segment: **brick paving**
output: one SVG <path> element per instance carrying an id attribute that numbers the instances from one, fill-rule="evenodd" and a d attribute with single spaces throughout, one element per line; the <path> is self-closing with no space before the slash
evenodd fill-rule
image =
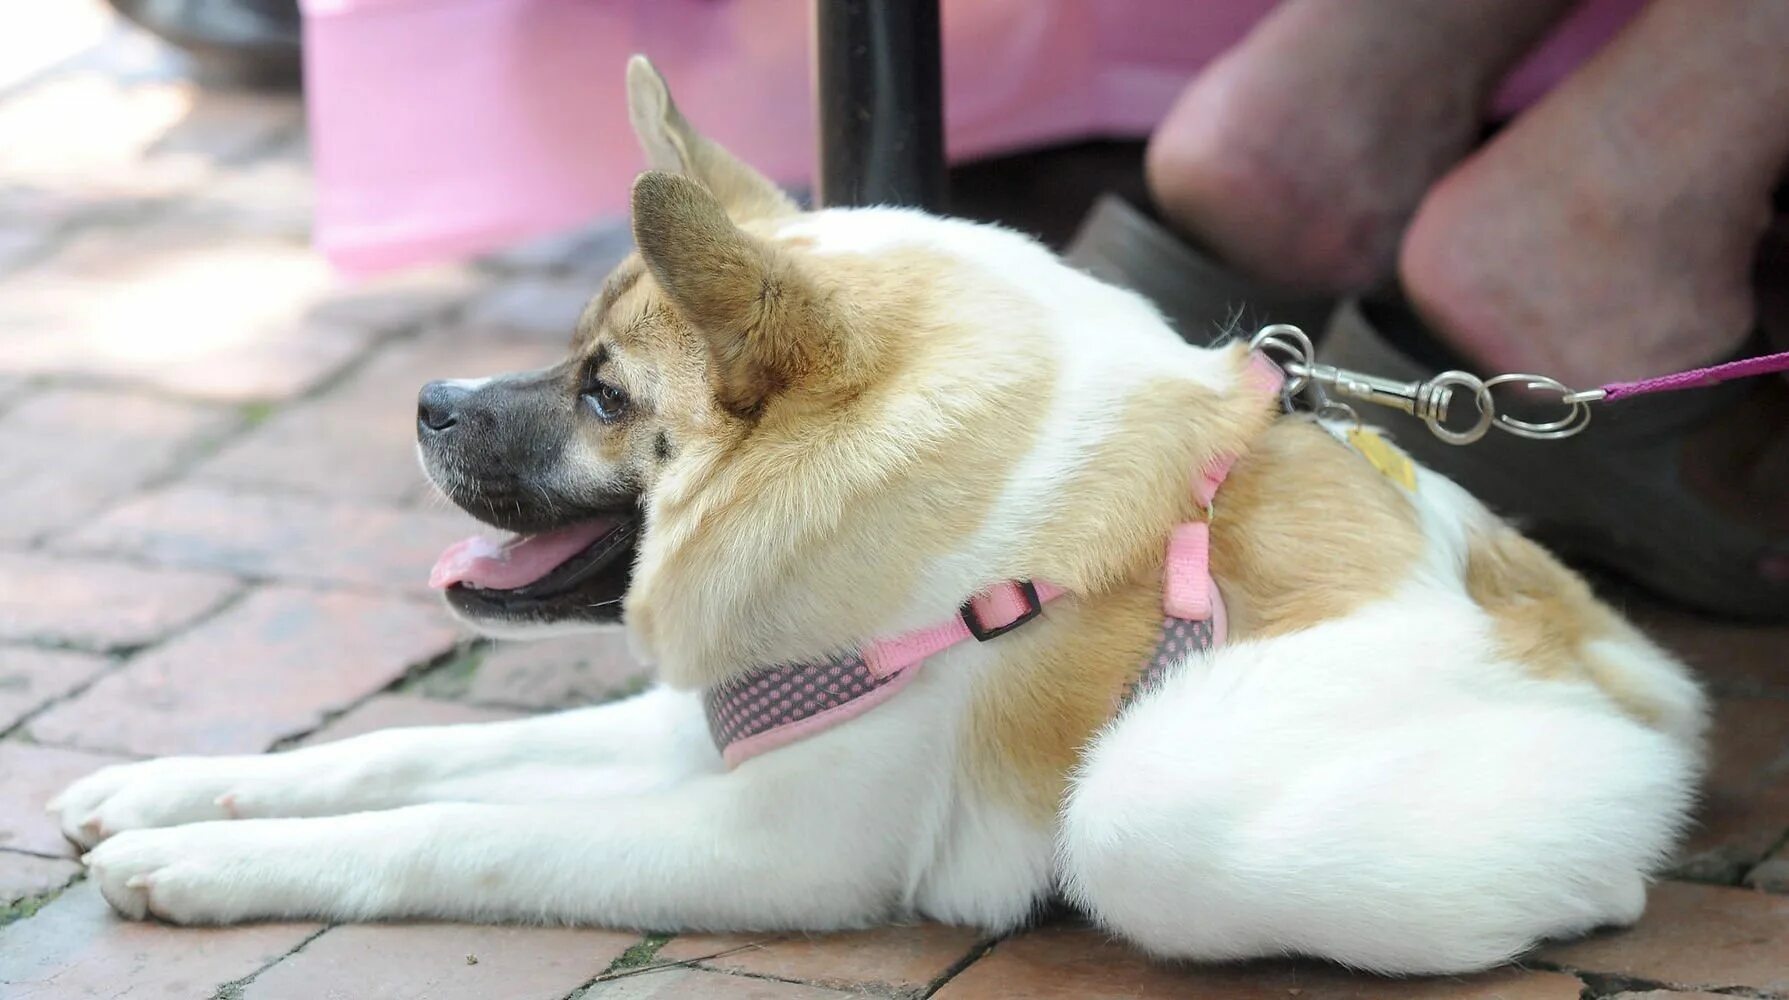
<path id="1" fill-rule="evenodd" d="M 625 231 L 601 226 L 475 261 L 352 284 L 331 272 L 305 242 L 313 193 L 298 101 L 288 96 L 196 86 L 182 61 L 113 18 L 99 0 L 72 0 L 0 14 L 0 522 L 0 999 L 131 996 L 258 998 L 890 998 L 1526 998 L 1530 1000 L 1789 995 L 1789 629 L 1743 629 L 1649 608 L 1648 625 L 1702 668 L 1719 700 L 1714 765 L 1702 821 L 1638 928 L 1542 947 L 1518 966 L 1464 979 L 1387 981 L 1301 961 L 1200 969 L 1159 964 L 1064 917 L 999 941 L 962 928 L 923 925 L 828 936 L 660 935 L 599 930 L 412 924 L 328 928 L 304 922 L 198 932 L 113 918 L 41 807 L 72 779 L 112 762 L 172 752 L 244 752 L 320 742 L 387 727 L 492 720 L 617 697 L 644 683 L 619 631 L 525 646 L 470 640 L 418 587 L 438 546 L 464 530 L 465 518 L 429 500 L 411 454 L 410 398 L 422 380 L 540 364 L 554 358 L 598 276 L 626 249 Z"/>

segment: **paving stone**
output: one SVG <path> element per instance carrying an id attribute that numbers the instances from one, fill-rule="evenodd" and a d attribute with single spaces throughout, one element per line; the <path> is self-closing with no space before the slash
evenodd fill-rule
<path id="1" fill-rule="evenodd" d="M 10 1000 L 100 1000 L 123 997 L 209 998 L 223 985 L 251 975 L 292 950 L 320 929 L 316 924 L 259 924 L 220 929 L 192 929 L 116 918 L 92 882 L 83 882 L 52 901 L 33 917 L 0 928 L 0 996 Z"/>
<path id="2" fill-rule="evenodd" d="M 0 454 L 5 456 L 6 475 L 0 478 L 0 542 L 23 542 L 51 530 L 79 524 L 152 478 L 166 474 L 197 449 L 235 424 L 235 416 L 221 408 L 155 398 L 133 393 L 74 388 L 53 388 L 39 391 L 0 413 Z M 11 336 L 0 336 L 0 353 L 4 352 Z"/>
<path id="3" fill-rule="evenodd" d="M 507 281 L 483 294 L 470 303 L 461 323 L 466 330 L 493 336 L 514 336 L 542 338 L 562 348 L 569 343 L 583 309 L 601 290 L 601 279 L 593 277 L 532 277 Z"/>
<path id="4" fill-rule="evenodd" d="M 1789 648 L 1789 627 L 1752 625 L 1712 621 L 1682 611 L 1642 602 L 1632 609 L 1636 619 L 1649 634 L 1690 663 L 1710 689 L 1729 694 L 1766 694 L 1789 697 L 1789 670 L 1784 670 L 1784 650 Z"/>
<path id="5" fill-rule="evenodd" d="M 467 518 L 450 513 L 289 496 L 275 496 L 201 485 L 177 485 L 127 501 L 93 521 L 54 540 L 51 548 L 64 552 L 127 556 L 161 565 L 224 571 L 246 576 L 400 589 L 425 595 L 428 571 L 443 548 L 466 533 Z"/>
<path id="6" fill-rule="evenodd" d="M 398 272 L 370 277 L 347 277 L 312 309 L 312 316 L 318 319 L 387 331 L 414 327 L 429 331 L 441 329 L 443 316 L 468 302 L 475 294 L 489 287 L 491 279 L 469 266 L 458 263 L 408 267 Z"/>
<path id="7" fill-rule="evenodd" d="M 654 957 L 661 962 L 699 961 L 704 967 L 773 978 L 802 981 L 839 989 L 866 988 L 885 995 L 918 996 L 966 956 L 983 940 L 984 934 L 970 928 L 927 924 L 816 936 L 790 935 L 681 935 L 666 943 Z"/>
<path id="8" fill-rule="evenodd" d="M 634 657 L 628 647 L 624 627 L 611 625 L 586 633 L 532 642 L 499 642 L 484 653 L 469 681 L 465 697 L 473 702 L 539 709 L 562 708 L 601 702 L 643 688 L 651 670 Z"/>
<path id="9" fill-rule="evenodd" d="M 311 388 L 365 349 L 375 335 L 363 327 L 311 318 L 306 314 L 337 280 L 319 256 L 300 243 L 248 236 L 228 237 L 204 226 L 100 228 L 69 240 L 50 257 L 7 275 L 8 291 L 0 306 L 0 371 L 83 376 L 145 384 L 185 395 L 232 401 L 287 398 Z"/>
<path id="10" fill-rule="evenodd" d="M 413 726 L 492 722 L 520 717 L 523 713 L 501 709 L 469 705 L 409 694 L 380 694 L 371 698 L 297 742 L 300 747 L 342 739 L 384 729 Z"/>
<path id="11" fill-rule="evenodd" d="M 315 186 L 307 138 L 299 129 L 244 158 L 233 158 L 227 169 L 217 171 L 204 183 L 168 203 L 157 216 L 156 223 L 203 227 L 224 235 L 269 237 L 292 243 L 310 241 L 315 207 Z"/>
<path id="12" fill-rule="evenodd" d="M 62 835 L 54 820 L 45 810 L 45 804 L 75 780 L 106 766 L 129 759 L 120 756 L 32 745 L 15 741 L 0 742 L 0 847 L 48 856 L 73 857 L 76 852 Z"/>
<path id="13" fill-rule="evenodd" d="M 100 41 L 116 22 L 116 15 L 100 0 L 65 0 L 51 5 L 0 5 L 0 91 L 6 91 Z"/>
<path id="14" fill-rule="evenodd" d="M 40 896 L 66 887 L 82 871 L 79 863 L 68 859 L 47 857 L 0 849 L 0 921 L 4 921 L 4 909 L 24 899 Z"/>
<path id="15" fill-rule="evenodd" d="M 639 934 L 583 929 L 503 927 L 434 924 L 335 927 L 255 979 L 241 993 L 242 1000 L 411 1000 L 422 996 L 434 1000 L 490 1000 L 559 1000 L 596 976 L 639 939 Z"/>
<path id="16" fill-rule="evenodd" d="M 59 557 L 33 553 L 0 553 L 0 639 L 21 639 L 103 649 L 150 643 L 214 610 L 239 589 L 239 583 L 228 576 L 188 571 L 152 570 L 104 560 Z"/>
<path id="17" fill-rule="evenodd" d="M 1776 893 L 1789 893 L 1789 846 L 1785 846 L 1749 871 L 1744 880 L 1745 885 L 1761 891 Z"/>
<path id="18" fill-rule="evenodd" d="M 206 177 L 207 164 L 195 157 L 169 156 L 151 160 L 146 156 L 157 142 L 181 124 L 199 94 L 197 87 L 177 81 L 156 80 L 133 83 L 109 78 L 106 74 L 91 71 L 62 74 L 0 101 L 0 175 L 10 184 L 84 201 L 158 197 L 192 185 Z M 81 122 L 83 127 L 69 128 L 71 122 Z"/>
<path id="19" fill-rule="evenodd" d="M 322 398 L 285 408 L 196 468 L 195 479 L 341 498 L 398 501 L 428 486 L 416 457 L 416 396 L 423 384 L 437 378 L 481 376 L 536 367 L 555 362 L 563 354 L 563 345 L 492 338 L 436 336 L 391 345 Z"/>
<path id="20" fill-rule="evenodd" d="M 71 205 L 81 220 L 121 209 L 134 219 L 158 202 L 199 189 L 282 134 L 300 130 L 303 112 L 297 96 L 272 90 L 199 84 L 183 77 L 190 64 L 166 45 L 138 30 L 111 30 L 95 45 L 50 76 L 7 97 L 0 105 L 0 175 L 16 186 L 52 193 Z M 18 37 L 41 43 L 41 29 L 36 21 Z M 89 127 L 68 128 L 72 120 Z"/>
<path id="21" fill-rule="evenodd" d="M 42 254 L 53 237 L 52 226 L 0 218 L 0 276 L 27 263 Z M 0 214 L 4 213 L 4 199 L 0 197 Z"/>
<path id="22" fill-rule="evenodd" d="M 26 716 L 47 704 L 90 682 L 113 663 L 103 656 L 60 650 L 47 650 L 30 647 L 0 646 L 0 733 L 10 729 Z"/>
<path id="23" fill-rule="evenodd" d="M 692 969 L 669 969 L 649 971 L 594 984 L 588 989 L 574 995 L 573 1000 L 719 1000 L 840 1000 L 847 997 L 869 997 L 867 993 L 843 992 L 809 985 L 743 977 Z"/>
<path id="24" fill-rule="evenodd" d="M 1719 994 L 1697 991 L 1648 990 L 1640 992 L 1623 992 L 1611 995 L 1606 1000 L 1731 1000 L 1732 994 Z"/>
<path id="25" fill-rule="evenodd" d="M 347 593 L 271 588 L 256 593 L 212 620 L 143 655 L 105 677 L 80 696 L 57 705 L 28 723 L 28 732 L 42 743 L 143 754 L 255 752 L 318 726 L 330 712 L 342 709 L 396 681 L 410 667 L 450 649 L 459 636 L 442 612 L 416 602 Z"/>
<path id="26" fill-rule="evenodd" d="M 1774 993 L 1789 991 L 1789 898 L 1736 888 L 1667 882 L 1652 887 L 1645 916 L 1631 929 L 1602 933 L 1582 940 L 1546 947 L 1537 956 L 1540 960 L 1583 973 L 1632 978 L 1673 987 L 1727 989 L 1744 988 Z"/>
<path id="27" fill-rule="evenodd" d="M 483 262 L 501 269 L 535 273 L 548 272 L 566 273 L 600 280 L 632 251 L 632 233 L 627 219 L 612 219 L 592 225 L 529 241 L 521 245 L 487 256 Z"/>
<path id="28" fill-rule="evenodd" d="M 1744 871 L 1761 860 L 1789 829 L 1789 700 L 1738 697 L 1717 699 L 1711 735 L 1712 760 L 1696 825 L 1679 854 L 1681 860 L 1674 872 L 1681 877 L 1725 883 L 1737 882 Z"/>
<path id="29" fill-rule="evenodd" d="M 1466 977 L 1394 980 L 1359 974 L 1319 963 L 1264 962 L 1222 966 L 1177 966 L 1152 961 L 1126 945 L 1095 931 L 1050 927 L 1002 942 L 935 993 L 936 1000 L 1147 1000 L 1189 997 L 1221 997 L 1225 1000 L 1509 1000 L 1578 1000 L 1583 985 L 1576 977 L 1560 973 L 1507 969 Z"/>

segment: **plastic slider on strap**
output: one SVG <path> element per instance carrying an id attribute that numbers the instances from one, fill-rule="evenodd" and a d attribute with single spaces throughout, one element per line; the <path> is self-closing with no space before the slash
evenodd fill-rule
<path id="1" fill-rule="evenodd" d="M 975 609 L 975 597 L 964 603 L 959 610 L 959 615 L 972 636 L 979 642 L 985 642 L 1002 635 L 1034 619 L 1041 613 L 1042 605 L 1037 589 L 1031 580 L 1017 582 L 1016 587 L 1024 602 L 1023 608 L 1015 617 L 1003 624 L 993 625 L 984 624 Z"/>

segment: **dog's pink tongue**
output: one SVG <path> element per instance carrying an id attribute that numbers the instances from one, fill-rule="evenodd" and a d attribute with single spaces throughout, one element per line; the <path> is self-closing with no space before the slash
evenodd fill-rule
<path id="1" fill-rule="evenodd" d="M 482 536 L 474 536 L 455 543 L 444 551 L 431 571 L 429 584 L 432 588 L 444 589 L 456 583 L 489 589 L 513 589 L 536 581 L 611 530 L 616 524 L 615 519 L 600 519 L 537 535 L 522 535 L 500 544 Z"/>

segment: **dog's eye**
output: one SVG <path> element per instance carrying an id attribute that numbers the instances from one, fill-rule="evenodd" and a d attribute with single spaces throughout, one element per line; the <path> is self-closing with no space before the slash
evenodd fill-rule
<path id="1" fill-rule="evenodd" d="M 599 418 L 605 421 L 613 421 L 621 417 L 626 411 L 628 400 L 624 391 L 609 383 L 598 380 L 583 394 Z"/>

